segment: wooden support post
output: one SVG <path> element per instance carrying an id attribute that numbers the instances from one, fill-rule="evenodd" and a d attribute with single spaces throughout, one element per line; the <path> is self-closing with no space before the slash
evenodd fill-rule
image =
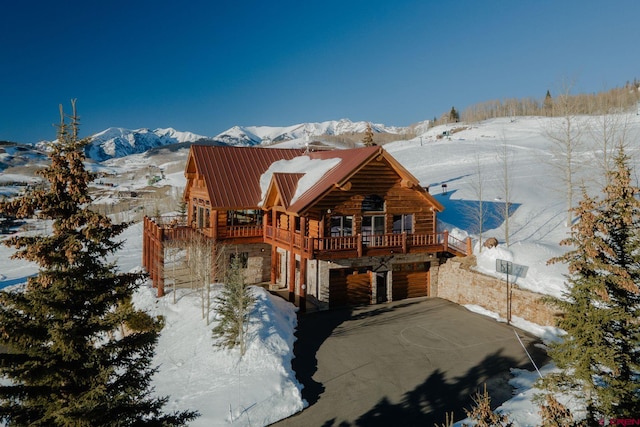
<path id="1" fill-rule="evenodd" d="M 158 258 L 157 271 L 158 275 L 157 296 L 162 298 L 165 294 L 164 287 L 164 230 L 160 227 L 158 227 Z"/>
<path id="2" fill-rule="evenodd" d="M 402 253 L 405 254 L 408 252 L 407 237 L 407 233 L 406 231 L 402 233 Z"/>
<path id="3" fill-rule="evenodd" d="M 446 229 L 443 233 L 443 239 L 444 251 L 447 252 L 448 250 L 448 240 L 449 234 L 447 230 Z"/>
<path id="4" fill-rule="evenodd" d="M 214 242 L 218 240 L 218 219 L 219 215 L 218 214 L 218 210 L 213 210 L 212 213 L 212 221 L 211 219 L 212 226 L 211 233 L 211 237 L 214 241 Z"/>
<path id="5" fill-rule="evenodd" d="M 300 243 L 300 250 L 301 254 L 305 252 L 306 251 L 305 244 L 305 238 L 307 237 L 306 228 L 306 218 L 301 216 L 300 221 L 300 238 L 301 236 Z"/>
<path id="6" fill-rule="evenodd" d="M 362 236 L 359 232 L 359 234 L 357 234 L 357 255 L 358 257 L 362 257 L 363 255 L 363 247 Z"/>
<path id="7" fill-rule="evenodd" d="M 473 254 L 472 241 L 471 237 L 467 237 L 466 242 L 466 254 L 467 256 L 471 256 Z"/>
<path id="8" fill-rule="evenodd" d="M 289 266 L 287 278 L 288 283 L 289 295 L 289 302 L 295 303 L 295 261 L 294 244 L 295 222 L 295 218 L 293 215 L 289 215 L 288 219 L 289 243 Z"/>
<path id="9" fill-rule="evenodd" d="M 300 272 L 299 277 L 300 288 L 299 299 L 299 308 L 301 313 L 306 313 L 306 287 L 307 259 L 301 256 Z"/>
<path id="10" fill-rule="evenodd" d="M 287 278 L 289 294 L 288 297 L 289 302 L 295 303 L 295 253 L 290 249 L 289 254 L 288 273 Z"/>
<path id="11" fill-rule="evenodd" d="M 273 244 L 271 246 L 271 274 L 270 281 L 271 285 L 275 285 L 276 283 L 278 272 L 277 270 L 280 264 L 279 261 L 279 255 L 277 251 L 277 247 Z"/>
<path id="12" fill-rule="evenodd" d="M 147 224 L 147 217 L 146 214 L 143 218 L 143 238 L 142 259 L 142 264 L 144 268 L 148 270 L 147 257 L 148 251 L 147 230 L 148 225 Z"/>

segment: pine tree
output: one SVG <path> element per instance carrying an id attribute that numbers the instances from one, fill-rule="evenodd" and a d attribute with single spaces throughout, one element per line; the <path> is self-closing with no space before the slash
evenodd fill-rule
<path id="1" fill-rule="evenodd" d="M 449 114 L 449 121 L 454 123 L 459 122 L 460 118 L 458 111 L 454 108 L 456 107 L 452 107 Z"/>
<path id="2" fill-rule="evenodd" d="M 568 332 L 563 341 L 551 345 L 550 354 L 562 372 L 549 378 L 548 385 L 562 389 L 582 387 L 587 405 L 588 418 L 591 425 L 597 425 L 597 420 L 603 417 L 627 418 L 640 414 L 640 325 L 637 320 L 640 313 L 640 296 L 637 285 L 640 281 L 640 203 L 637 198 L 640 190 L 631 184 L 631 175 L 625 150 L 621 146 L 615 159 L 615 168 L 610 172 L 609 183 L 604 190 L 604 200 L 598 200 L 588 196 L 584 190 L 581 202 L 574 210 L 580 220 L 572 227 L 571 236 L 561 243 L 575 248 L 550 262 L 566 262 L 569 268 L 568 289 L 565 299 L 555 299 L 550 301 L 565 313 L 557 325 Z"/>
<path id="3" fill-rule="evenodd" d="M 368 147 L 376 145 L 373 138 L 373 131 L 370 123 L 367 123 L 367 127 L 366 128 L 364 137 L 362 141 L 364 145 Z"/>
<path id="4" fill-rule="evenodd" d="M 143 276 L 137 273 L 118 273 L 114 264 L 106 263 L 105 257 L 116 252 L 123 244 L 114 240 L 129 224 L 112 224 L 110 219 L 89 209 L 91 199 L 87 186 L 95 176 L 84 168 L 84 148 L 90 140 L 78 138 L 79 120 L 72 100 L 73 114 L 67 117 L 60 106 L 61 118 L 56 141 L 51 145 L 50 166 L 38 171 L 50 184 L 45 188 L 31 191 L 21 197 L 0 204 L 0 212 L 22 218 L 34 217 L 52 221 L 51 235 L 25 235 L 12 238 L 5 243 L 17 249 L 13 257 L 39 264 L 39 274 L 29 279 L 24 291 L 0 292 L 0 344 L 9 350 L 0 355 L 0 373 L 6 380 L 0 388 L 0 418 L 9 425 L 76 426 L 137 425 L 182 425 L 196 416 L 194 412 L 163 414 L 162 409 L 167 399 L 152 396 L 151 379 L 156 369 L 149 366 L 162 322 L 134 309 L 130 299 Z"/>
<path id="5" fill-rule="evenodd" d="M 553 100 L 552 98 L 549 90 L 547 90 L 544 101 L 543 106 L 543 111 L 544 109 L 546 115 L 548 116 L 552 115 L 553 109 Z"/>
<path id="6" fill-rule="evenodd" d="M 244 355 L 246 348 L 246 331 L 249 323 L 249 314 L 254 302 L 253 298 L 245 284 L 242 269 L 242 259 L 240 254 L 237 252 L 231 256 L 231 262 L 225 274 L 225 283 L 221 294 L 216 298 L 219 316 L 219 322 L 213 330 L 213 335 L 218 338 L 218 346 L 225 348 L 234 348 L 239 345 L 241 355 Z"/>

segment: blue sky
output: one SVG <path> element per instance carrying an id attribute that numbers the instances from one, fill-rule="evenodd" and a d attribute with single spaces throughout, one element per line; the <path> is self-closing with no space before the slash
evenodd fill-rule
<path id="1" fill-rule="evenodd" d="M 212 137 L 235 125 L 280 126 L 345 118 L 402 126 L 439 116 L 453 106 L 460 110 L 476 103 L 496 99 L 529 97 L 542 98 L 549 88 L 553 94 L 563 79 L 575 80 L 574 92 L 595 92 L 621 85 L 640 76 L 640 2 L 636 0 L 591 1 L 525 0 L 440 0 L 356 0 L 212 1 L 116 0 L 104 1 L 68 0 L 3 1 L 0 12 L 0 140 L 27 142 L 54 139 L 59 103 L 69 109 L 69 99 L 76 98 L 84 136 L 113 126 L 133 129 L 168 127 Z"/>

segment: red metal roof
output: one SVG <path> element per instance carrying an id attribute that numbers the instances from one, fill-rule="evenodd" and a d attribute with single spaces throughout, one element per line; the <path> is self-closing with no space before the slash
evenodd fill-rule
<path id="1" fill-rule="evenodd" d="M 306 171 L 287 173 L 277 172 L 273 174 L 272 182 L 276 187 L 287 210 L 294 213 L 301 213 L 329 191 L 336 185 L 342 185 L 374 158 L 382 156 L 387 160 L 402 179 L 419 186 L 419 181 L 389 154 L 382 148 L 378 146 L 326 151 L 306 152 L 302 149 L 288 149 L 192 145 L 187 169 L 193 160 L 197 172 L 203 176 L 208 190 L 211 203 L 214 208 L 241 209 L 256 208 L 261 200 L 260 176 L 275 162 L 281 160 L 291 160 L 299 156 L 305 155 L 312 159 L 324 160 L 337 158 L 341 161 L 326 173 L 289 206 L 297 188 L 298 183 Z M 442 211 L 444 207 L 426 192 L 425 197 L 430 200 L 437 210 Z"/>
<path id="2" fill-rule="evenodd" d="M 209 194 L 211 205 L 217 208 L 240 209 L 248 209 L 257 207 L 261 198 L 260 177 L 269 167 L 273 162 L 284 159 L 289 160 L 304 154 L 304 149 L 286 149 L 268 148 L 191 145 L 190 157 L 195 163 L 197 172 L 203 176 Z"/>
<path id="3" fill-rule="evenodd" d="M 272 178 L 274 183 L 277 187 L 282 199 L 282 202 L 285 208 L 289 208 L 289 205 L 296 191 L 298 185 L 298 181 L 304 176 L 304 173 L 274 173 Z"/>

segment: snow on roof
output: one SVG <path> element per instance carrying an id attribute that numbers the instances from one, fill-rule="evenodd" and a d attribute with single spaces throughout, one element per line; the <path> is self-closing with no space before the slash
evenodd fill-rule
<path id="1" fill-rule="evenodd" d="M 301 173 L 305 175 L 298 181 L 297 189 L 290 202 L 292 204 L 302 195 L 312 187 L 329 171 L 340 163 L 341 158 L 321 159 L 311 159 L 309 156 L 305 155 L 288 160 L 280 160 L 273 163 L 260 177 L 261 199 L 259 206 L 263 205 L 266 194 L 274 173 Z"/>

